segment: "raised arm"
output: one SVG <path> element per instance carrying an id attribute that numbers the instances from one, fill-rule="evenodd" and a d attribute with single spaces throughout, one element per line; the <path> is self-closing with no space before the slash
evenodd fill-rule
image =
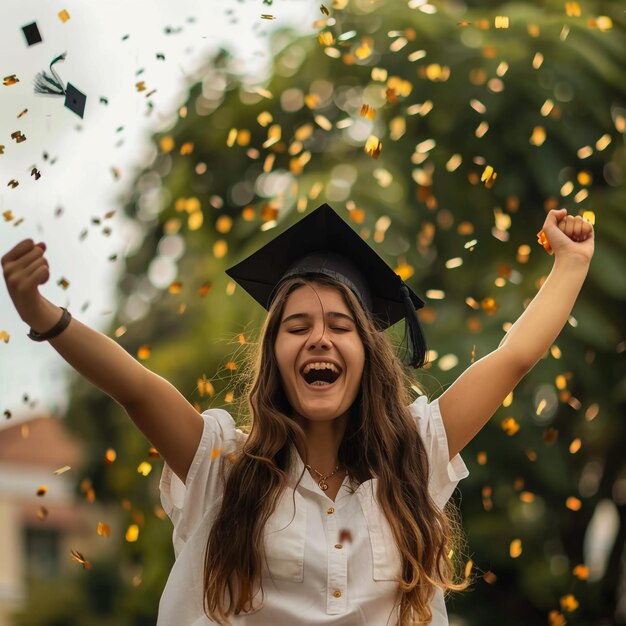
<path id="1" fill-rule="evenodd" d="M 550 347 L 566 323 L 586 276 L 594 247 L 593 227 L 579 217 L 568 216 L 565 209 L 548 213 L 543 229 L 555 256 L 554 265 L 548 277 L 533 300 L 505 336 L 497 349 L 470 366 L 445 392 L 440 399 L 440 407 L 448 440 L 450 459 L 460 452 L 488 421 L 509 393 Z"/>
<path id="2" fill-rule="evenodd" d="M 72 318 L 65 331 L 48 342 L 76 371 L 119 403 L 152 444 L 156 447 L 175 473 L 184 481 L 201 437 L 203 425 L 202 418 L 188 401 L 167 381 L 144 367 L 113 340 Z M 36 244 L 31 240 L 23 240 L 2 258 L 2 266 L 9 294 L 22 320 L 38 333 L 45 333 L 61 319 L 62 310 L 39 294 L 38 287 L 49 279 L 48 263 L 44 256 L 45 244 Z"/>

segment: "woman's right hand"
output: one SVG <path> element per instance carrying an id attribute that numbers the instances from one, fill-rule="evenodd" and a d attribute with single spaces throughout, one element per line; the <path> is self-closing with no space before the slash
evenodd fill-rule
<path id="1" fill-rule="evenodd" d="M 32 239 L 27 239 L 20 242 L 4 255 L 1 260 L 4 276 L 8 291 L 16 309 L 22 320 L 31 327 L 35 327 L 40 318 L 42 306 L 47 302 L 39 292 L 38 287 L 48 281 L 50 276 L 48 263 L 45 257 L 46 245 L 42 242 L 35 244 Z"/>

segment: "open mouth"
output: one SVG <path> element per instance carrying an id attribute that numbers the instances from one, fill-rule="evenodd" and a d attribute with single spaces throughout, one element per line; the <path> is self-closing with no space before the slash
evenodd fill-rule
<path id="1" fill-rule="evenodd" d="M 334 384 L 341 374 L 341 369 L 331 363 L 308 363 L 301 371 L 302 376 L 307 384 L 313 386 L 328 386 Z"/>

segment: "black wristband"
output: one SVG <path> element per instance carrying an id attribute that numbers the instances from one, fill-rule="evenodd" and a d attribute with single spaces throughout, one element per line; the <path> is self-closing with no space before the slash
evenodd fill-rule
<path id="1" fill-rule="evenodd" d="M 66 329 L 69 324 L 71 319 L 71 315 L 67 309 L 61 307 L 63 313 L 58 323 L 45 333 L 38 333 L 31 328 L 28 337 L 34 341 L 41 342 L 49 340 L 57 336 Z"/>

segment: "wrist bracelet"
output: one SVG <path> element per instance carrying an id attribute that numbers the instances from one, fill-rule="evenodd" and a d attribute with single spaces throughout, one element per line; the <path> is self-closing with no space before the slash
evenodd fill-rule
<path id="1" fill-rule="evenodd" d="M 44 333 L 38 333 L 31 328 L 27 336 L 34 341 L 41 342 L 49 340 L 57 336 L 66 329 L 70 322 L 72 316 L 67 309 L 61 307 L 63 312 L 59 322 L 48 331 Z"/>

